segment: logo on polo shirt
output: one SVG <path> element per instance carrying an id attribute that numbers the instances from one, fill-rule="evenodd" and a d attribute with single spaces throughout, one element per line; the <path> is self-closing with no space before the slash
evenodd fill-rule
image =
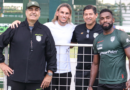
<path id="1" fill-rule="evenodd" d="M 98 33 L 94 33 L 93 36 L 95 39 L 99 34 Z"/>
<path id="2" fill-rule="evenodd" d="M 115 36 L 112 36 L 111 38 L 111 42 L 113 42 L 115 40 Z"/>
<path id="3" fill-rule="evenodd" d="M 98 41 L 97 43 L 100 43 L 104 41 L 103 39 L 102 41 Z"/>
<path id="4" fill-rule="evenodd" d="M 101 52 L 100 51 L 100 55 L 104 55 L 111 54 L 117 54 L 118 52 L 118 50 L 107 50 L 109 51 Z"/>
<path id="5" fill-rule="evenodd" d="M 103 44 L 98 44 L 97 46 L 97 50 L 99 50 L 103 49 Z"/>
<path id="6" fill-rule="evenodd" d="M 83 32 L 80 33 L 83 34 Z"/>
<path id="7" fill-rule="evenodd" d="M 99 50 L 103 49 L 103 47 L 99 47 L 99 48 L 96 49 Z"/>

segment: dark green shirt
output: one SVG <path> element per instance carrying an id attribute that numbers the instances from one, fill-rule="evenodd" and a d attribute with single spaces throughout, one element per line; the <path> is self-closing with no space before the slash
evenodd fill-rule
<path id="1" fill-rule="evenodd" d="M 99 75 L 99 84 L 117 84 L 122 83 L 127 81 L 126 63 L 126 55 L 124 49 L 130 46 L 130 39 L 129 37 L 125 32 L 118 30 L 115 29 L 111 34 L 105 35 L 102 33 L 99 35 L 97 37 L 94 41 L 94 45 L 93 43 L 94 49 L 94 54 L 99 54 L 100 56 Z"/>

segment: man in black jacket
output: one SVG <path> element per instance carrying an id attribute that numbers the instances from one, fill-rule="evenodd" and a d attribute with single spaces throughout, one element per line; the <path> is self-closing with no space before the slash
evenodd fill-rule
<path id="1" fill-rule="evenodd" d="M 13 90 L 35 90 L 41 87 L 41 88 L 45 88 L 48 87 L 51 81 L 53 72 L 57 71 L 56 70 L 56 51 L 54 41 L 51 34 L 49 29 L 45 26 L 39 23 L 38 20 L 40 16 L 40 7 L 38 3 L 34 1 L 32 1 L 27 4 L 26 15 L 26 20 L 21 23 L 18 28 L 13 29 L 9 28 L 0 36 L 0 67 L 4 73 L 4 74 L 8 76 L 7 80 L 8 82 L 8 89 Z M 3 49 L 9 44 L 10 44 L 10 48 L 9 53 L 10 54 L 9 61 L 9 66 L 4 63 L 4 56 L 2 53 Z M 46 76 L 44 78 L 44 74 L 46 63 L 47 61 L 47 70 L 48 72 Z"/>

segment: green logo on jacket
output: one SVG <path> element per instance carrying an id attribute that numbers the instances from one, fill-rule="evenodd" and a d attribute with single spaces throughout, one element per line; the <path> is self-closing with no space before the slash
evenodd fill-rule
<path id="1" fill-rule="evenodd" d="M 35 34 L 35 36 L 43 36 L 43 34 Z"/>

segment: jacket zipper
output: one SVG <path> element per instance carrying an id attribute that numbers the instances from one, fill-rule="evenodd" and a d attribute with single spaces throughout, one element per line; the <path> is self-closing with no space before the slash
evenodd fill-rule
<path id="1" fill-rule="evenodd" d="M 33 47 L 32 36 L 32 30 L 30 30 L 31 38 L 30 42 L 31 46 L 30 44 L 31 48 L 30 51 L 33 51 Z M 31 52 L 29 54 L 29 59 L 28 57 L 26 68 L 27 66 L 26 71 L 26 77 L 25 82 L 27 82 L 27 74 L 28 64 L 28 60 L 30 60 L 30 56 Z"/>
<path id="2" fill-rule="evenodd" d="M 32 36 L 32 30 L 30 30 L 31 36 L 31 51 L 33 51 L 33 47 Z"/>

